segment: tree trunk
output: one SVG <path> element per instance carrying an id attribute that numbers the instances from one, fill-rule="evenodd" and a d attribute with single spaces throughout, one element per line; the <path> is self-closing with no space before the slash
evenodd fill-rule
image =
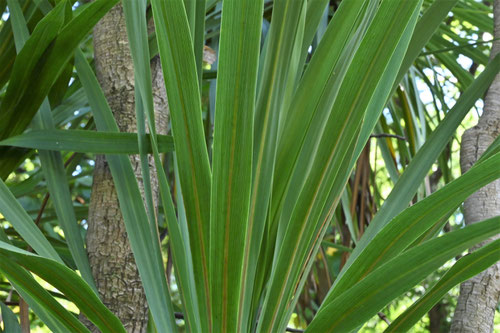
<path id="1" fill-rule="evenodd" d="M 131 249 L 128 240 L 115 188 L 110 170 L 104 156 L 99 154 L 96 159 L 88 220 L 88 228 L 86 242 L 91 267 L 101 299 L 108 308 L 119 317 L 128 332 L 146 332 L 148 317 L 148 309 L 145 296 Z M 118 4 L 94 28 L 94 43 L 96 74 L 121 132 L 137 132 L 134 99 L 134 75 L 122 6 Z M 153 88 L 154 92 L 156 123 L 158 133 L 165 133 L 167 128 L 168 108 L 159 58 L 156 57 L 152 62 Z M 139 156 L 129 156 L 142 192 L 143 190 Z M 153 161 L 150 159 L 152 189 L 155 201 L 158 194 L 157 179 Z M 90 322 L 85 321 L 87 326 L 94 332 L 99 332 Z"/>
<path id="2" fill-rule="evenodd" d="M 429 320 L 429 324 L 428 329 L 429 329 L 429 333 L 440 333 L 444 331 L 443 329 L 443 325 L 446 321 L 446 315 L 447 317 L 446 309 L 445 305 L 441 302 L 438 302 L 428 313 Z"/>
<path id="3" fill-rule="evenodd" d="M 480 333 L 493 332 L 495 310 L 500 297 L 500 262 L 497 263 L 485 271 L 463 283 L 460 288 L 460 293 L 451 328 L 451 332 L 469 332 Z M 461 146 L 461 164 L 462 172 L 466 172 L 479 158 L 493 141 L 500 133 L 500 73 L 495 79 L 489 89 L 485 98 L 483 112 L 477 125 L 464 133 Z M 466 200 L 464 208 L 465 214 L 465 222 L 469 224 L 500 215 L 500 180 L 496 180 L 478 191 Z M 500 0 L 495 0 L 494 4 L 495 32 L 495 37 L 500 38 Z M 494 40 L 491 53 L 492 57 L 500 52 L 500 40 Z M 479 245 L 479 247 L 492 240 L 500 237 L 499 235 Z"/>

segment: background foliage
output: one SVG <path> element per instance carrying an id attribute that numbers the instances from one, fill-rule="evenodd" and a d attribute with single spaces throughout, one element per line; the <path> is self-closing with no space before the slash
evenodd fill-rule
<path id="1" fill-rule="evenodd" d="M 0 297 L 5 330 L 23 297 L 31 307 L 30 324 L 34 332 L 70 326 L 85 331 L 73 314 L 83 312 L 105 331 L 120 331 L 120 322 L 97 300 L 82 241 L 85 234 L 95 153 L 107 154 L 122 205 L 125 222 L 145 286 L 151 312 L 159 331 L 176 326 L 196 332 L 210 326 L 205 300 L 212 308 L 212 330 L 271 331 L 288 327 L 319 329 L 333 326 L 332 311 L 321 316 L 322 308 L 362 294 L 361 289 L 384 293 L 383 287 L 369 281 L 385 281 L 384 267 L 402 273 L 430 253 L 430 261 L 422 262 L 422 277 L 402 282 L 401 290 L 384 301 L 372 296 L 365 302 L 370 311 L 353 306 L 357 319 L 339 319 L 338 325 L 376 332 L 383 330 L 457 264 L 470 265 L 456 260 L 465 249 L 498 230 L 498 218 L 464 230 L 460 203 L 478 187 L 498 178 L 498 143 L 468 176 L 449 184 L 460 176 L 458 160 L 460 134 L 475 123 L 482 108 L 481 98 L 500 66 L 500 57 L 487 66 L 493 31 L 491 3 L 473 0 L 377 1 L 224 1 L 192 1 L 194 11 L 187 14 L 182 1 L 123 1 L 136 73 L 137 108 L 152 135 L 120 134 L 92 71 L 92 27 L 117 1 L 98 0 L 89 5 L 74 1 L 32 0 L 0 1 L 3 14 L 0 26 L 0 173 L 6 184 L 0 182 Z M 160 173 L 161 208 L 157 217 L 147 214 L 131 170 L 126 154 L 153 154 Z M 160 53 L 171 111 L 172 136 L 155 135 L 148 59 Z M 414 331 L 447 331 L 458 291 L 452 288 L 415 326 Z M 462 279 L 500 258 L 490 245 L 480 266 L 469 266 Z M 215 64 L 202 63 L 203 44 L 219 54 Z M 408 237 L 387 250 L 387 256 L 373 257 L 400 233 Z M 147 37 L 145 18 L 154 16 L 156 32 Z M 410 224 L 420 218 L 429 221 L 425 226 Z M 445 243 L 449 252 L 433 255 Z M 174 319 L 174 312 L 182 312 L 187 320 Z M 71 284 L 78 286 L 79 292 L 71 291 Z M 149 241 L 159 234 L 161 242 Z M 37 252 L 37 257 L 19 249 Z M 165 265 L 168 280 L 162 278 Z"/>

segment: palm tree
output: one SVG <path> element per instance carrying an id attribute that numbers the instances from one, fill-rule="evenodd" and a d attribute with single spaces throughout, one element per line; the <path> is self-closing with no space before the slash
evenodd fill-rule
<path id="1" fill-rule="evenodd" d="M 6 292 L 14 288 L 19 296 L 6 298 L 6 304 L 20 304 L 26 320 L 26 304 L 51 331 L 154 332 L 279 332 L 288 330 L 292 316 L 308 332 L 348 332 L 359 328 L 394 300 L 407 300 L 403 295 L 439 269 L 444 270 L 437 283 L 387 326 L 386 331 L 407 331 L 453 287 L 499 261 L 499 239 L 449 265 L 449 260 L 499 232 L 500 218 L 496 216 L 463 228 L 456 224 L 445 226 L 467 196 L 500 177 L 500 140 L 498 136 L 470 170 L 454 180 L 453 147 L 457 130 L 500 69 L 500 56 L 488 61 L 488 43 L 475 37 L 478 31 L 492 34 L 490 7 L 472 0 L 265 1 L 261 0 L 189 1 L 125 0 L 117 7 L 118 0 L 98 0 L 85 4 L 69 1 L 7 1 L 0 4 L 10 14 L 0 30 L 2 54 L 0 122 L 0 212 L 4 219 L 0 233 L 0 273 L 9 283 L 2 286 Z M 304 286 L 321 273 L 326 278 L 315 308 Z M 170 114 L 169 135 L 165 135 L 166 104 L 157 101 L 163 90 L 157 55 L 161 64 Z M 211 68 L 202 60 L 205 44 L 217 51 L 217 64 Z M 4 327 L 19 327 L 15 316 L 3 305 Z M 149 310 L 149 323 L 135 268 L 135 262 Z M 127 276 L 127 282 L 106 284 L 113 276 Z M 461 66 L 461 54 L 472 60 L 468 70 Z M 130 301 L 137 303 L 137 317 L 130 318 Z M 107 245 L 108 230 L 121 242 Z M 113 85 L 127 80 L 123 93 Z M 91 198 L 89 176 L 93 169 L 94 181 Z M 89 33 L 95 25 L 93 50 Z M 111 175 L 101 176 L 107 163 Z M 430 101 L 426 101 L 422 89 L 430 92 Z M 63 306 L 56 299 L 63 299 L 73 307 Z M 81 235 L 87 231 L 87 247 Z M 69 311 L 78 311 L 81 321 Z"/>

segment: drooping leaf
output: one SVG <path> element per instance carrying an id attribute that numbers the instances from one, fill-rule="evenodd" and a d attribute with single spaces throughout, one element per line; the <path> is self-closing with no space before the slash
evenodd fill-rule
<path id="1" fill-rule="evenodd" d="M 150 178 L 149 161 L 145 153 L 148 143 L 151 145 L 158 179 L 162 202 L 165 213 L 167 226 L 169 230 L 173 261 L 185 312 L 186 325 L 189 331 L 200 331 L 199 308 L 193 276 L 192 259 L 189 252 L 185 250 L 188 239 L 182 232 L 176 216 L 168 182 L 159 152 L 156 133 L 153 97 L 152 78 L 150 68 L 150 57 L 148 45 L 147 26 L 145 18 L 146 6 L 146 1 L 123 1 L 124 9 L 132 56 L 134 62 L 135 82 L 136 111 L 138 128 L 138 136 L 143 180 L 152 236 L 156 239 L 158 235 L 156 218 L 153 213 L 155 209 L 152 194 L 152 189 L 148 182 Z M 147 138 L 145 132 L 146 124 L 146 119 L 149 131 L 152 135 Z"/>
<path id="2" fill-rule="evenodd" d="M 74 211 L 71 196 L 66 178 L 64 165 L 62 157 L 59 152 L 41 150 L 39 154 L 41 165 L 54 206 L 74 261 L 83 277 L 92 288 L 97 291 L 94 282 L 87 254 L 85 250 L 84 243 Z M 9 0 L 9 7 L 13 16 L 12 23 L 17 50 L 21 50 L 29 36 L 29 32 L 20 7 L 19 8 L 14 1 Z M 33 120 L 33 126 L 38 129 L 54 129 L 55 127 L 47 97 L 42 104 L 38 113 Z"/>

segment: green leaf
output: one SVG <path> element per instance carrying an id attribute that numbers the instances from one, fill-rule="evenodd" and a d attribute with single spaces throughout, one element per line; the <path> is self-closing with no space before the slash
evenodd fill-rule
<path id="1" fill-rule="evenodd" d="M 451 269 L 447 271 L 443 277 L 416 302 L 394 320 L 384 332 L 399 332 L 408 331 L 441 299 L 443 298 L 450 289 L 462 282 L 478 274 L 486 269 L 500 260 L 500 240 L 496 240 L 491 243 L 459 259 Z"/>
<path id="2" fill-rule="evenodd" d="M 5 331 L 5 332 L 14 333 L 21 333 L 21 327 L 18 320 L 16 316 L 8 306 L 1 302 L 0 301 L 1 316 L 3 323 L 3 327 Z"/>
<path id="3" fill-rule="evenodd" d="M 300 79 L 305 62 L 309 52 L 309 48 L 312 44 L 317 33 L 318 27 L 322 21 L 323 16 L 324 18 L 325 10 L 329 12 L 329 8 L 330 2 L 327 0 L 318 0 L 314 1 L 308 1 L 307 6 L 305 24 L 302 45 L 300 49 L 300 59 L 298 63 L 299 77 Z"/>
<path id="4" fill-rule="evenodd" d="M 22 132 L 28 125 L 56 80 L 73 54 L 74 49 L 88 32 L 109 9 L 116 4 L 119 0 L 97 0 L 88 6 L 77 16 L 64 26 L 64 12 L 69 5 L 68 1 L 62 1 L 46 16 L 41 21 L 17 57 L 5 98 L 0 107 L 0 138 L 2 139 Z"/>
<path id="5" fill-rule="evenodd" d="M 210 325 L 211 309 L 209 291 L 210 284 L 208 266 L 210 226 L 210 202 L 211 174 L 202 121 L 200 91 L 192 40 L 184 6 L 182 0 L 165 1 L 151 0 L 157 40 L 171 114 L 172 130 L 179 169 L 180 181 L 185 204 L 197 291 L 200 313 L 201 328 L 205 331 Z"/>
<path id="6" fill-rule="evenodd" d="M 166 282 L 160 248 L 159 239 L 153 236 L 136 178 L 128 156 L 107 154 L 106 159 L 110 167 L 117 192 L 128 236 L 150 308 L 153 314 L 156 325 L 160 331 L 171 332 L 176 330 L 175 323 L 173 319 L 173 311 Z M 99 131 L 119 131 L 110 108 L 94 74 L 82 53 L 78 51 L 75 56 L 75 66 L 92 108 L 96 125 Z"/>
<path id="7" fill-rule="evenodd" d="M 71 9 L 68 1 L 64 0 L 59 3 L 51 12 L 42 19 L 16 59 L 7 91 L 0 107 L 0 140 L 22 133 L 30 123 L 45 98 L 70 59 L 73 55 L 74 50 L 91 29 L 108 10 L 116 4 L 119 0 L 96 0 L 84 8 L 81 13 L 64 26 L 64 12 Z M 11 156 L 9 163 L 1 163 L 0 168 L 0 178 L 5 179 L 9 174 L 26 155 L 17 152 L 15 156 Z M 7 148 L 0 149 L 0 154 L 14 154 Z"/>
<path id="8" fill-rule="evenodd" d="M 331 303 L 343 292 L 355 284 L 378 266 L 402 252 L 423 234 L 437 224 L 469 196 L 483 186 L 500 177 L 500 169 L 495 167 L 500 164 L 500 153 L 483 162 L 477 164 L 461 177 L 448 184 L 428 197 L 407 209 L 393 219 L 373 238 L 343 275 L 339 277 L 323 302 L 321 308 L 327 307 Z"/>
<path id="9" fill-rule="evenodd" d="M 306 6 L 305 1 L 278 1 L 274 3 L 272 20 L 270 30 L 266 38 L 266 52 L 261 61 L 262 65 L 255 115 L 253 165 L 250 210 L 248 218 L 248 232 L 246 236 L 246 247 L 244 253 L 242 287 L 239 302 L 241 310 L 240 330 L 246 330 L 257 309 L 249 307 L 253 294 L 257 297 L 262 292 L 258 288 L 254 289 L 255 274 L 262 274 L 266 271 L 257 272 L 259 253 L 266 223 L 271 194 L 280 119 L 280 115 L 289 103 L 285 100 L 287 88 L 294 89 L 295 77 L 301 74 L 302 69 L 294 68 L 294 55 L 298 55 L 302 44 Z"/>
<path id="10" fill-rule="evenodd" d="M 54 332 L 60 332 L 91 333 L 75 316 L 68 311 L 49 293 L 34 279 L 32 275 L 4 254 L 0 253 L 0 271 L 9 281 L 20 295 L 27 303 L 37 316 Z"/>
<path id="11" fill-rule="evenodd" d="M 276 169 L 281 171 L 274 176 L 271 213 L 271 222 L 276 223 L 279 218 L 279 213 L 282 206 L 286 190 L 289 185 L 291 174 L 308 131 L 320 134 L 319 128 L 310 129 L 312 119 L 317 114 L 324 113 L 326 118 L 332 106 L 348 67 L 354 50 L 343 51 L 347 46 L 355 50 L 355 46 L 347 45 L 359 24 L 358 19 L 363 15 L 365 8 L 364 3 L 356 0 L 348 0 L 342 2 L 337 12 L 333 18 L 318 48 L 315 52 L 297 89 L 286 116 L 283 127 L 283 132 L 278 143 L 276 159 Z M 306 114 L 302 111 L 311 108 Z"/>
<path id="12" fill-rule="evenodd" d="M 288 111 L 281 121 L 284 123 L 278 143 L 275 169 L 280 171 L 274 174 L 272 198 L 270 209 L 270 219 L 267 232 L 271 244 L 266 244 L 265 263 L 259 264 L 270 268 L 274 250 L 274 240 L 276 236 L 281 211 L 294 167 L 294 165 L 298 165 L 298 157 L 308 131 L 317 135 L 316 141 L 319 142 L 321 134 L 321 126 L 326 120 L 339 90 L 340 86 L 364 31 L 363 28 L 357 37 L 356 31 L 366 9 L 364 2 L 350 0 L 343 1 L 335 14 L 320 44 L 315 52 L 297 89 Z M 322 114 L 323 119 L 314 124 L 310 124 L 316 114 Z M 264 280 L 264 272 L 260 272 L 260 281 Z M 311 108 L 309 112 L 301 112 Z M 293 193 L 299 194 L 298 190 Z"/>
<path id="13" fill-rule="evenodd" d="M 244 257 L 248 258 L 247 235 L 252 173 L 253 135 L 253 120 L 255 104 L 257 73 L 260 43 L 263 1 L 247 0 L 225 0 L 223 4 L 223 11 L 220 40 L 220 53 L 218 67 L 213 156 L 213 174 L 211 200 L 210 239 L 210 259 L 212 310 L 212 332 L 231 332 L 240 331 L 243 324 L 239 315 L 241 287 L 242 274 L 245 274 Z"/>
<path id="14" fill-rule="evenodd" d="M 479 162 L 484 160 L 500 152 L 500 136 L 497 136 L 497 137 L 490 145 L 484 153 L 483 153 L 478 161 Z"/>
<path id="15" fill-rule="evenodd" d="M 415 46 L 410 43 L 416 43 L 410 39 L 416 35 L 420 35 L 422 32 L 412 25 L 408 25 L 403 33 L 403 39 L 405 43 L 400 43 L 392 56 L 390 63 L 393 64 L 383 74 L 380 78 L 381 85 L 379 84 L 373 98 L 370 103 L 370 106 L 366 113 L 360 132 L 359 138 L 355 148 L 355 152 L 350 165 L 349 169 L 353 168 L 355 163 L 363 150 L 379 119 L 383 109 L 383 105 L 385 105 L 392 94 L 398 78 L 396 77 L 398 70 L 401 71 L 404 64 L 400 66 L 400 59 L 410 56 L 408 49 Z M 412 119 L 410 113 L 405 113 L 405 123 L 409 129 L 414 129 L 414 122 L 407 121 Z M 413 130 L 409 132 L 408 139 L 411 148 L 415 149 Z M 387 83 L 394 83 L 391 90 L 388 89 Z M 409 111 L 409 109 L 403 107 L 404 110 Z M 425 33 L 433 33 L 426 30 Z M 416 20 L 416 16 L 411 19 Z"/>
<path id="16" fill-rule="evenodd" d="M 45 85 L 40 85 L 40 77 L 34 80 L 33 76 L 33 72 L 37 72 L 41 66 L 37 66 L 38 62 L 43 60 L 45 51 L 57 36 L 64 23 L 64 14 L 67 5 L 67 1 L 62 1 L 47 15 L 38 23 L 30 38 L 26 42 L 22 41 L 15 42 L 23 48 L 17 56 L 14 65 L 6 94 L 0 106 L 0 138 L 3 139 L 12 135 L 21 133 L 28 125 L 44 99 L 42 97 L 36 106 L 31 103 L 22 104 L 24 94 L 32 94 L 30 82 L 35 83 L 40 88 Z M 22 112 L 23 108 L 29 108 L 29 113 L 27 116 Z"/>
<path id="17" fill-rule="evenodd" d="M 500 69 L 500 56 L 496 56 L 490 63 L 483 72 L 469 87 L 460 97 L 458 101 L 427 139 L 423 146 L 420 148 L 396 183 L 390 194 L 369 225 L 344 267 L 336 281 L 341 277 L 361 252 L 375 236 L 389 221 L 406 207 L 415 194 L 431 166 L 436 160 L 462 121 L 476 101 L 486 91 Z"/>
<path id="18" fill-rule="evenodd" d="M 410 42 L 409 46 L 394 84 L 393 91 L 394 91 L 418 56 L 427 43 L 431 38 L 436 30 L 450 11 L 458 2 L 458 0 L 435 0 L 432 4 L 425 12 L 420 19 L 419 19 L 415 28 L 416 33 L 414 33 Z"/>
<path id="19" fill-rule="evenodd" d="M 146 126 L 145 117 L 148 119 L 149 127 L 151 134 L 150 138 L 153 147 L 156 147 L 156 133 L 154 119 L 154 109 L 151 71 L 146 18 L 146 1 L 123 1 L 123 9 L 132 58 L 134 66 L 134 80 L 135 106 L 140 160 L 142 180 L 142 184 L 144 189 L 144 198 L 146 205 L 152 236 L 157 238 L 157 224 L 152 190 L 149 159 L 146 153 L 147 140 L 146 135 Z M 158 166 L 162 170 L 161 162 Z"/>
<path id="20" fill-rule="evenodd" d="M 302 274 L 315 244 L 320 235 L 326 220 L 320 219 L 327 200 L 334 188 L 333 207 L 338 202 L 349 172 L 348 168 L 364 116 L 376 92 L 381 93 L 379 89 L 380 79 L 384 72 L 394 67 L 399 67 L 399 63 L 391 62 L 392 57 L 400 42 L 404 44 L 408 42 L 401 39 L 407 26 L 414 26 L 422 1 L 383 1 L 365 35 L 348 69 L 331 112 L 325 122 L 319 114 L 313 121 L 321 136 L 309 129 L 292 176 L 280 219 L 280 226 L 273 263 L 273 269 L 262 311 L 262 315 L 258 329 L 267 332 L 284 329 L 288 322 L 287 313 Z M 390 90 L 393 81 L 385 81 L 385 90 Z M 284 128 L 283 136 L 291 135 Z"/>
<path id="21" fill-rule="evenodd" d="M 365 322 L 392 300 L 413 287 L 421 281 L 428 275 L 440 267 L 448 260 L 468 248 L 497 233 L 500 226 L 500 217 L 496 217 L 447 234 L 441 237 L 426 242 L 405 252 L 381 266 L 351 288 L 344 292 L 332 302 L 319 311 L 311 323 L 307 328 L 306 332 L 349 332 Z"/>
<path id="22" fill-rule="evenodd" d="M 41 257 L 17 248 L 4 242 L 0 242 L 0 253 L 37 275 L 55 287 L 61 292 L 80 309 L 83 314 L 99 328 L 101 332 L 126 332 L 123 326 L 116 316 L 108 309 L 106 308 L 92 288 L 76 273 L 64 265 L 53 260 Z"/>
<path id="23" fill-rule="evenodd" d="M 66 178 L 64 165 L 62 157 L 59 152 L 47 151 L 42 150 L 39 153 L 41 164 L 58 218 L 66 239 L 73 258 L 81 274 L 94 291 L 97 291 L 94 282 L 84 243 L 76 217 L 73 208 L 72 199 Z M 29 36 L 29 33 L 20 8 L 14 1 L 9 0 L 9 6 L 12 14 L 17 13 L 12 19 L 13 30 L 17 49 L 21 49 L 24 45 Z M 51 129 L 55 128 L 49 103 L 47 97 L 42 104 L 39 112 L 34 119 L 34 127 L 42 129 L 46 128 Z"/>
<path id="24" fill-rule="evenodd" d="M 62 263 L 62 261 L 56 252 L 30 217 L 9 190 L 3 181 L 0 180 L 0 212 L 19 234 L 38 254 Z"/>
<path id="25" fill-rule="evenodd" d="M 130 1 L 123 2 L 133 61 L 135 65 L 136 97 L 136 109 L 138 128 L 144 134 L 139 136 L 139 142 L 144 151 L 146 147 L 145 124 L 144 118 L 147 119 L 149 131 L 153 134 L 149 137 L 159 182 L 159 187 L 166 218 L 167 226 L 169 231 L 172 253 L 177 280 L 180 291 L 185 314 L 186 325 L 189 331 L 200 331 L 199 308 L 193 276 L 192 259 L 190 252 L 185 250 L 188 237 L 184 237 L 176 217 L 168 182 L 157 147 L 154 107 L 151 82 L 150 59 L 148 44 L 147 28 L 145 18 L 146 2 Z M 154 209 L 151 192 L 151 187 L 146 183 L 149 178 L 149 161 L 146 155 L 142 152 L 141 157 L 142 170 L 147 196 L 148 211 L 154 213 Z M 150 214 L 151 231 L 154 238 L 158 237 L 155 217 Z M 185 224 L 184 219 L 181 223 Z"/>
<path id="26" fill-rule="evenodd" d="M 0 142 L 0 146 L 10 146 L 44 150 L 65 151 L 100 154 L 139 154 L 137 134 L 133 133 L 105 132 L 100 132 L 84 130 L 65 130 L 49 129 L 47 130 L 36 130 L 30 131 L 18 136 L 11 137 Z M 173 151 L 174 147 L 172 137 L 164 135 L 157 135 L 158 141 L 158 150 L 163 153 Z M 153 153 L 149 143 L 146 148 L 146 153 Z M 149 134 L 146 134 L 147 138 L 149 142 Z"/>

